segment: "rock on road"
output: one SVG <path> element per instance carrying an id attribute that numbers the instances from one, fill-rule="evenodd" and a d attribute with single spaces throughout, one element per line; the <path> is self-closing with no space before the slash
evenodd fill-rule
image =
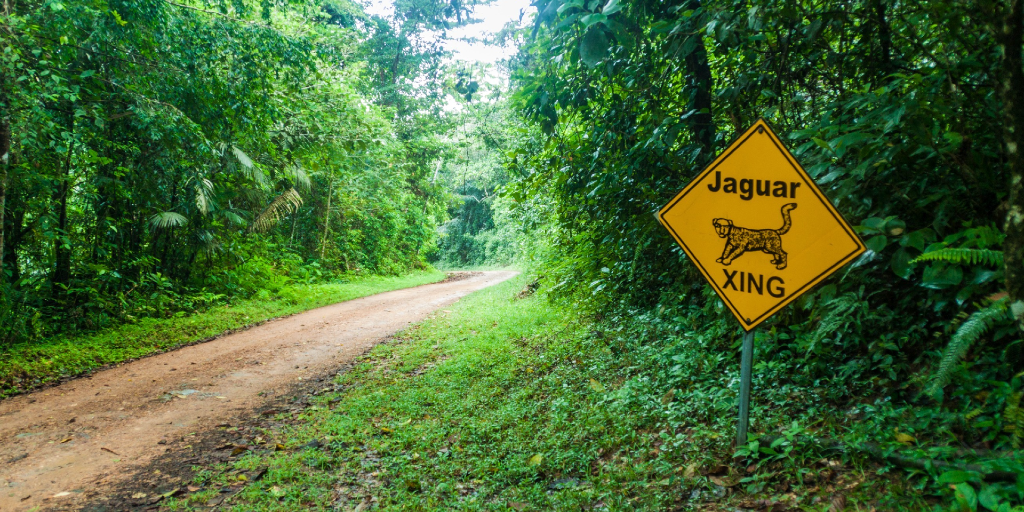
<path id="1" fill-rule="evenodd" d="M 214 427 L 220 419 L 256 410 L 277 391 L 328 373 L 349 362 L 381 340 L 466 295 L 512 278 L 516 271 L 474 272 L 461 279 L 383 293 L 315 309 L 202 343 L 135 361 L 46 389 L 0 401 L 0 510 L 9 511 L 72 505 L 88 488 L 117 482 L 120 477 L 165 451 L 159 442 Z"/>

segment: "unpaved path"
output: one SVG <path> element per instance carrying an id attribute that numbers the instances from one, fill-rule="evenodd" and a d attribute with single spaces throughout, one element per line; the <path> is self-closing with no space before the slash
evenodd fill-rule
<path id="1" fill-rule="evenodd" d="M 0 402 L 0 511 L 72 506 L 84 490 L 98 484 L 109 485 L 164 451 L 167 440 L 216 426 L 219 419 L 252 411 L 296 383 L 323 375 L 357 357 L 377 341 L 472 292 L 516 276 L 515 272 L 473 272 L 468 278 L 389 292 L 323 307 L 200 344 L 136 361 L 57 386 Z"/>

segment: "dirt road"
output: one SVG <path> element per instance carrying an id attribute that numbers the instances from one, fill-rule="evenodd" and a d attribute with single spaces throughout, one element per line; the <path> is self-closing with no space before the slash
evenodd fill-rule
<path id="1" fill-rule="evenodd" d="M 164 451 L 166 441 L 216 426 L 217 420 L 255 409 L 280 392 L 302 381 L 325 375 L 364 352 L 377 341 L 472 292 L 514 277 L 515 272 L 478 272 L 463 279 L 390 292 L 323 307 L 200 344 L 126 364 L 57 386 L 0 402 L 0 511 L 73 506 L 86 488 L 109 485 Z"/>

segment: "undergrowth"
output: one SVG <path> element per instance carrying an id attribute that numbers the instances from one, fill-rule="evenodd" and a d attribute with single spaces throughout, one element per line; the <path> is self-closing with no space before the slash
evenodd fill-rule
<path id="1" fill-rule="evenodd" d="M 980 474 L 960 471 L 906 471 L 855 451 L 831 452 L 814 439 L 832 439 L 854 444 L 868 433 L 888 429 L 892 436 L 880 442 L 884 452 L 938 457 L 956 450 L 940 433 L 928 434 L 928 410 L 908 422 L 910 411 L 893 407 L 885 397 L 867 397 L 854 409 L 847 408 L 833 382 L 801 380 L 798 360 L 788 364 L 767 356 L 774 348 L 771 331 L 759 335 L 751 431 L 773 438 L 734 448 L 739 332 L 694 331 L 663 311 L 593 319 L 535 296 L 516 298 L 530 277 L 522 276 L 469 297 L 371 351 L 314 401 L 297 423 L 266 428 L 249 446 L 256 448 L 236 461 L 202 468 L 193 493 L 169 500 L 172 510 L 195 510 L 230 489 L 238 489 L 241 474 L 263 474 L 222 504 L 236 510 L 677 510 L 925 510 L 952 505 L 954 510 L 978 510 L 979 502 L 1007 511 L 1021 496 L 1014 484 L 981 485 Z M 1020 468 L 1021 460 L 1010 458 L 989 464 Z M 891 430 L 894 421 L 904 422 L 903 430 Z"/>

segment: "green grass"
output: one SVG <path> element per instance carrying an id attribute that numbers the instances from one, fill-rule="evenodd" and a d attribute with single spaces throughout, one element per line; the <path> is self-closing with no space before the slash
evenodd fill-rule
<path id="1" fill-rule="evenodd" d="M 588 355 L 584 332 L 567 315 L 540 298 L 512 299 L 528 279 L 524 275 L 473 295 L 402 334 L 396 341 L 378 346 L 337 382 L 344 391 L 320 396 L 299 423 L 284 430 L 263 432 L 268 446 L 283 445 L 290 449 L 247 456 L 238 462 L 204 469 L 198 480 L 208 489 L 173 502 L 174 509 L 200 508 L 216 490 L 235 481 L 238 472 L 268 466 L 267 474 L 231 500 L 235 510 L 352 509 L 371 495 L 382 510 L 508 510 L 509 506 L 541 510 L 604 506 L 616 509 L 657 508 L 679 497 L 672 490 L 672 468 L 651 463 L 648 455 L 658 434 L 641 430 L 635 418 L 613 416 L 604 404 L 609 383 L 595 368 L 606 366 L 611 354 Z M 302 448 L 313 438 L 323 442 L 322 448 Z"/>
<path id="2" fill-rule="evenodd" d="M 224 504 L 234 510 L 353 510 L 363 504 L 378 510 L 727 510 L 770 507 L 757 500 L 781 501 L 787 509 L 826 512 L 840 498 L 850 510 L 868 510 L 882 497 L 901 506 L 880 509 L 921 510 L 927 508 L 905 479 L 857 461 L 829 459 L 808 447 L 779 447 L 779 456 L 752 462 L 734 458 L 730 445 L 735 411 L 728 387 L 691 404 L 697 411 L 670 428 L 666 427 L 667 412 L 678 409 L 681 393 L 666 393 L 650 379 L 652 362 L 636 347 L 626 351 L 613 332 L 597 332 L 601 325 L 537 297 L 513 299 L 531 277 L 524 275 L 472 295 L 373 349 L 320 395 L 294 420 L 289 412 L 261 420 L 245 434 L 254 450 L 235 461 L 196 467 L 195 490 L 164 502 L 171 510 L 201 510 L 224 489 L 242 489 Z M 268 469 L 257 482 L 241 478 Z"/>
<path id="3" fill-rule="evenodd" d="M 266 294 L 190 315 L 167 318 L 150 318 L 94 333 L 67 337 L 56 337 L 32 343 L 17 345 L 0 352 L 0 398 L 39 387 L 66 377 L 78 376 L 98 368 L 173 349 L 183 345 L 262 322 L 272 318 L 289 315 L 330 304 L 393 290 L 436 282 L 444 279 L 445 273 L 435 270 L 427 270 L 396 277 L 358 277 L 346 282 L 288 285 L 274 295 Z"/>

